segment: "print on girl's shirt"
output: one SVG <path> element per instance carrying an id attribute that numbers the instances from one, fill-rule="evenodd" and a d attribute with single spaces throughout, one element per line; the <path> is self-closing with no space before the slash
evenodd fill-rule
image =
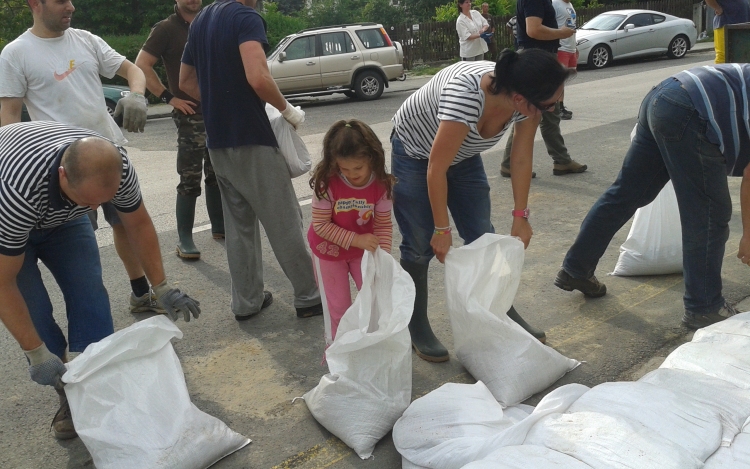
<path id="1" fill-rule="evenodd" d="M 374 204 L 368 203 L 366 199 L 356 198 L 349 198 L 345 199 L 340 199 L 335 202 L 334 207 L 334 211 L 337 215 L 342 212 L 347 212 L 355 210 L 359 212 L 359 217 L 356 222 L 359 226 L 367 224 L 373 218 L 374 208 Z"/>

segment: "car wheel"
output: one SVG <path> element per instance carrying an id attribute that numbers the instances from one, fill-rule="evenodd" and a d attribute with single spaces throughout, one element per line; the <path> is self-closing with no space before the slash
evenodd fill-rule
<path id="1" fill-rule="evenodd" d="M 593 68 L 600 69 L 606 66 L 611 62 L 612 58 L 611 52 L 609 48 L 605 45 L 597 45 L 591 50 L 588 61 L 588 65 Z"/>
<path id="2" fill-rule="evenodd" d="M 377 99 L 382 95 L 384 88 L 384 82 L 381 76 L 376 72 L 368 70 L 360 73 L 356 76 L 354 90 L 358 99 L 365 100 L 372 100 Z"/>
<path id="3" fill-rule="evenodd" d="M 355 92 L 350 90 L 348 90 L 343 92 L 345 96 L 349 97 L 347 98 L 355 99 L 357 96 Z"/>
<path id="4" fill-rule="evenodd" d="M 105 99 L 106 107 L 107 105 L 107 110 L 110 116 L 114 117 L 114 113 L 116 108 L 116 103 L 113 101 L 109 99 Z"/>
<path id="5" fill-rule="evenodd" d="M 668 57 L 672 59 L 681 58 L 685 56 L 688 50 L 689 46 L 688 39 L 683 35 L 678 35 L 670 42 L 667 53 Z"/>

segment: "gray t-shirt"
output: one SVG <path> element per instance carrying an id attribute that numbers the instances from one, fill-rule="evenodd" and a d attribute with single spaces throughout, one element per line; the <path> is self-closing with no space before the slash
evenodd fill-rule
<path id="1" fill-rule="evenodd" d="M 555 9 L 558 28 L 562 28 L 564 26 L 572 29 L 576 29 L 576 13 L 572 3 L 561 0 L 553 0 L 552 3 Z M 568 38 L 560 39 L 560 43 L 559 50 L 574 53 L 576 52 L 576 35 L 574 34 Z"/>

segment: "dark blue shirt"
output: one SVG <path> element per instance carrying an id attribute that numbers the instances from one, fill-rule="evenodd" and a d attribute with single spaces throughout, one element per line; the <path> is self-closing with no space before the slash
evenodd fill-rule
<path id="1" fill-rule="evenodd" d="M 721 6 L 723 11 L 722 15 L 718 15 L 714 17 L 713 24 L 714 30 L 727 25 L 750 22 L 750 5 L 747 0 L 717 0 Z"/>
<path id="2" fill-rule="evenodd" d="M 201 94 L 201 102 L 207 136 L 207 147 L 213 149 L 238 147 L 248 145 L 278 146 L 265 110 L 265 105 L 247 81 L 239 49 L 240 44 L 250 41 L 258 41 L 266 50 L 268 46 L 264 21 L 256 11 L 233 0 L 218 0 L 202 10 L 192 23 L 182 59 L 183 63 L 195 67 Z"/>
<path id="3" fill-rule="evenodd" d="M 559 46 L 559 39 L 549 40 L 550 41 L 539 40 L 529 37 L 526 30 L 526 17 L 537 17 L 542 19 L 542 25 L 546 26 L 553 29 L 558 29 L 556 17 L 556 13 L 551 0 L 517 0 L 517 39 L 519 48 L 537 48 L 556 53 Z"/>

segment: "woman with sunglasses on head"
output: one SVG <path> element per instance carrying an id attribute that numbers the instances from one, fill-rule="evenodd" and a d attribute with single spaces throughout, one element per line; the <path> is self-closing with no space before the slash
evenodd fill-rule
<path id="1" fill-rule="evenodd" d="M 489 27 L 487 20 L 477 11 L 471 9 L 471 0 L 457 0 L 457 6 L 459 13 L 456 23 L 456 29 L 459 37 L 460 49 L 460 56 L 463 61 L 477 61 L 482 60 L 484 55 L 488 50 L 487 42 L 481 38 L 481 34 L 485 32 Z"/>
<path id="2" fill-rule="evenodd" d="M 401 265 L 413 278 L 416 288 L 415 308 L 409 327 L 413 345 L 418 355 L 427 361 L 440 362 L 448 360 L 448 352 L 432 332 L 427 315 L 427 273 L 430 260 L 436 256 L 442 263 L 452 243 L 453 235 L 449 217 L 449 210 L 461 238 L 467 245 L 486 233 L 492 233 L 490 190 L 480 153 L 493 147 L 511 127 L 515 128 L 511 157 L 514 170 L 511 177 L 514 205 L 511 235 L 518 236 L 527 247 L 533 233 L 528 218 L 528 197 L 531 180 L 534 137 L 543 111 L 552 108 L 560 96 L 570 72 L 560 64 L 555 55 L 539 49 L 528 49 L 517 53 L 506 48 L 496 61 L 460 62 L 442 70 L 404 102 L 393 118 L 392 149 L 392 173 L 399 181 L 394 187 L 394 212 L 401 235 Z M 546 339 L 545 334 L 528 325 L 511 306 L 508 315 L 543 343 Z"/>

